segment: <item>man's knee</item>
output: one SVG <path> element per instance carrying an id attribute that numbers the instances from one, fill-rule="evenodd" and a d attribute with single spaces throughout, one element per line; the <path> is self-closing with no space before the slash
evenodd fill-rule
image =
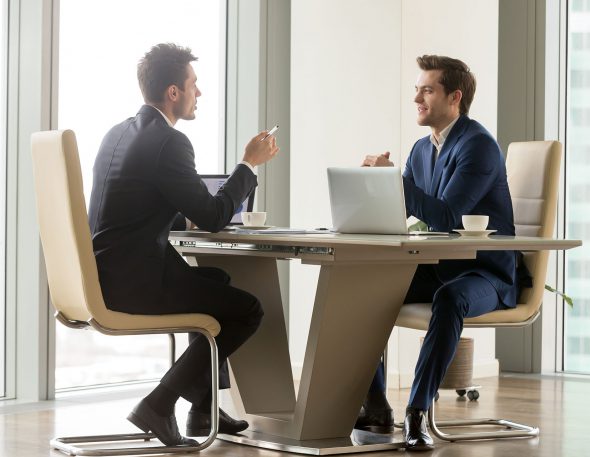
<path id="1" fill-rule="evenodd" d="M 223 283 L 227 285 L 230 284 L 231 280 L 231 278 L 229 274 L 223 270 L 219 269 L 219 275 L 220 279 Z"/>
<path id="2" fill-rule="evenodd" d="M 224 284 L 230 284 L 231 278 L 228 273 L 221 269 L 216 267 L 210 267 L 210 270 L 211 278 L 215 280 Z"/>
<path id="3" fill-rule="evenodd" d="M 257 323 L 257 327 L 261 322 L 264 315 L 264 311 L 262 306 L 260 302 L 257 298 L 253 296 L 254 302 L 251 313 L 252 319 Z"/>
<path id="4" fill-rule="evenodd" d="M 257 328 L 260 324 L 264 315 L 264 311 L 260 301 L 259 301 L 257 297 L 245 291 L 241 291 L 239 319 L 249 326 L 254 326 Z"/>
<path id="5" fill-rule="evenodd" d="M 216 267 L 192 267 L 192 271 L 201 278 L 205 278 L 213 281 L 228 285 L 230 284 L 231 278 L 225 271 L 220 268 Z"/>
<path id="6" fill-rule="evenodd" d="M 443 319 L 462 318 L 466 315 L 468 308 L 468 304 L 465 296 L 461 290 L 453 287 L 443 286 L 435 293 L 433 298 L 432 313 L 438 317 Z"/>

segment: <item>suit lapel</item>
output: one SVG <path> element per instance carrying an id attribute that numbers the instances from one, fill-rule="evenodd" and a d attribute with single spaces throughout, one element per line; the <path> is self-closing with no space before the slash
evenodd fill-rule
<path id="1" fill-rule="evenodd" d="M 424 182 L 430 187 L 432 184 L 433 173 L 435 164 L 436 156 L 436 147 L 431 143 L 424 147 L 427 148 L 430 144 L 430 149 L 425 151 L 424 156 L 423 164 L 424 176 Z"/>
<path id="2" fill-rule="evenodd" d="M 443 145 L 443 147 L 435 164 L 434 170 L 431 182 L 430 190 L 429 194 L 433 196 L 437 195 L 443 171 L 447 164 L 450 157 L 450 153 L 455 146 L 458 140 L 462 135 L 469 120 L 468 116 L 462 115 L 457 121 Z"/>

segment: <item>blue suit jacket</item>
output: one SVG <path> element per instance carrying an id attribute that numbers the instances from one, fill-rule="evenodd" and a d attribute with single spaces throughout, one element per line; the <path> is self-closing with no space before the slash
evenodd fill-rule
<path id="1" fill-rule="evenodd" d="M 434 165 L 435 149 L 428 136 L 417 141 L 409 155 L 404 173 L 404 189 L 407 212 L 428 224 L 433 230 L 449 232 L 462 226 L 461 215 L 480 214 L 489 215 L 490 220 L 488 228 L 496 230 L 498 235 L 514 235 L 513 210 L 506 174 L 505 162 L 499 146 L 491 135 L 481 124 L 462 114 L 451 130 Z M 440 279 L 445 282 L 467 274 L 477 274 L 487 279 L 495 288 L 503 304 L 514 308 L 517 299 L 516 258 L 515 251 L 479 251 L 475 260 L 462 260 L 442 261 L 435 267 Z"/>

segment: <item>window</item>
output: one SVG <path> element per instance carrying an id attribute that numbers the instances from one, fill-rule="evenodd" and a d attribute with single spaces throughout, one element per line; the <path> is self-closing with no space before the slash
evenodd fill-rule
<path id="1" fill-rule="evenodd" d="M 93 162 L 102 137 L 114 125 L 135 114 L 143 103 L 136 77 L 136 63 L 152 45 L 162 42 L 171 42 L 190 47 L 199 60 L 195 65 L 201 95 L 196 120 L 189 122 L 179 121 L 176 127 L 189 137 L 195 149 L 197 170 L 202 173 L 219 173 L 224 171 L 225 106 L 226 2 L 221 0 L 103 0 L 99 2 L 82 2 L 78 0 L 60 0 L 59 27 L 59 70 L 58 129 L 73 129 L 77 136 L 87 201 L 91 191 Z M 72 331 L 58 324 L 56 332 L 56 389 L 106 383 L 159 378 L 168 366 L 168 341 L 165 335 L 138 337 L 106 337 L 95 332 Z"/>
<path id="2" fill-rule="evenodd" d="M 6 197 L 5 193 L 6 185 L 6 152 L 7 138 L 6 134 L 7 122 L 6 116 L 7 108 L 7 69 L 8 29 L 7 25 L 8 17 L 8 7 L 7 2 L 2 2 L 0 9 L 0 184 L 0 294 L 0 397 L 4 397 L 6 393 L 5 385 L 6 379 L 5 361 L 6 347 L 5 323 L 6 315 L 5 291 L 6 265 L 5 245 L 6 235 L 5 229 L 6 227 Z"/>
<path id="3" fill-rule="evenodd" d="M 576 89 L 587 88 L 590 86 L 590 70 L 572 70 L 570 75 L 571 79 L 571 87 Z"/>
<path id="4" fill-rule="evenodd" d="M 572 51 L 587 50 L 590 46 L 590 33 L 572 33 L 571 39 L 572 45 Z"/>
<path id="5" fill-rule="evenodd" d="M 590 5 L 587 0 L 569 2 L 566 105 L 567 105 L 566 122 L 566 176 L 565 203 L 566 237 L 583 239 L 584 245 L 566 253 L 565 284 L 566 291 L 574 299 L 574 309 L 566 308 L 564 322 L 564 371 L 590 373 L 590 288 L 588 284 L 590 269 L 590 208 L 588 176 L 590 172 L 590 137 L 587 132 L 590 121 L 590 99 L 588 95 L 590 87 L 590 23 L 589 19 Z"/>
<path id="6" fill-rule="evenodd" d="M 572 12 L 585 12 L 590 11 L 590 0 L 571 0 L 571 4 L 570 2 Z"/>

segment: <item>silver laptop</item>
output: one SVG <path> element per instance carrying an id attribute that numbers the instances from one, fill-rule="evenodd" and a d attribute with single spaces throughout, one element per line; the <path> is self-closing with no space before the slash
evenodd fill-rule
<path id="1" fill-rule="evenodd" d="M 369 167 L 339 168 L 331 167 L 327 169 L 333 228 L 336 232 L 347 233 L 388 234 L 407 234 L 406 214 L 401 171 L 399 167 Z"/>
<path id="2" fill-rule="evenodd" d="M 200 175 L 211 195 L 215 195 L 228 178 L 229 174 L 203 174 L 205 175 Z M 242 225 L 241 216 L 240 212 L 247 211 L 252 211 L 254 203 L 255 188 L 246 199 L 236 210 L 227 227 Z"/>

